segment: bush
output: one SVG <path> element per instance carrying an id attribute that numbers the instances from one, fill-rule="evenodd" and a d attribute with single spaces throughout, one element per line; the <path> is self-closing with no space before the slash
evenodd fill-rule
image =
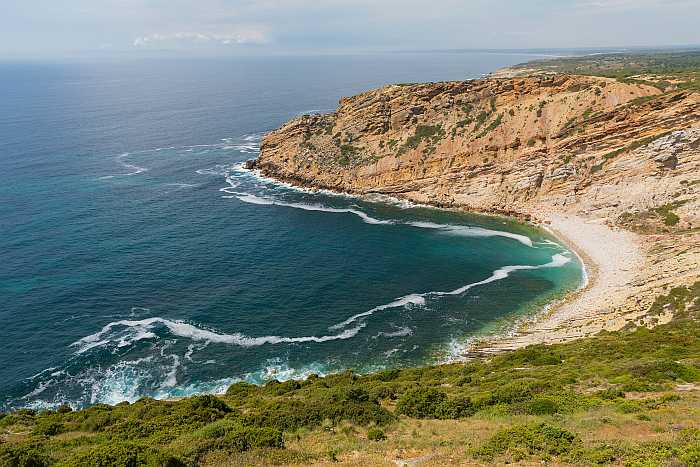
<path id="1" fill-rule="evenodd" d="M 559 411 L 559 407 L 557 403 L 553 400 L 548 398 L 536 398 L 528 403 L 527 408 L 527 413 L 533 415 L 549 415 L 557 413 Z"/>
<path id="2" fill-rule="evenodd" d="M 596 396 L 605 400 L 613 400 L 625 397 L 625 393 L 622 389 L 616 388 L 610 388 L 596 392 Z"/>
<path id="3" fill-rule="evenodd" d="M 184 465 L 181 461 L 176 458 L 156 450 L 136 445 L 123 443 L 111 443 L 90 448 L 90 449 L 76 453 L 70 458 L 61 463 L 62 466 L 89 467 L 133 467 L 137 466 L 168 467 L 179 467 Z"/>
<path id="4" fill-rule="evenodd" d="M 262 427 L 272 427 L 282 431 L 295 430 L 299 428 L 316 426 L 325 420 L 337 423 L 343 420 L 347 420 L 359 425 L 367 425 L 372 424 L 383 425 L 388 423 L 394 419 L 391 413 L 373 401 L 366 401 L 338 400 L 334 398 L 309 401 L 295 400 L 280 400 L 271 402 L 246 412 L 242 417 L 243 424 Z"/>
<path id="5" fill-rule="evenodd" d="M 369 430 L 368 431 L 367 436 L 370 441 L 380 441 L 386 439 L 386 437 L 384 431 L 378 428 L 373 428 Z"/>
<path id="6" fill-rule="evenodd" d="M 661 360 L 634 366 L 631 371 L 634 376 L 645 378 L 653 382 L 668 381 L 668 380 L 677 381 L 693 382 L 700 379 L 700 370 L 692 367 L 686 366 L 675 361 L 665 360 Z"/>
<path id="7" fill-rule="evenodd" d="M 451 400 L 447 398 L 447 394 L 440 390 L 430 387 L 425 387 L 408 391 L 400 397 L 396 407 L 396 412 L 411 417 L 418 418 L 454 419 L 468 416 L 474 413 L 474 406 L 469 398 L 456 398 Z"/>
<path id="8" fill-rule="evenodd" d="M 258 388 L 254 385 L 246 382 L 238 382 L 233 384 L 227 389 L 226 394 L 227 397 L 236 398 L 242 398 L 246 397 L 256 390 Z"/>
<path id="9" fill-rule="evenodd" d="M 389 382 L 395 379 L 401 374 L 401 370 L 397 369 L 391 369 L 387 370 L 380 371 L 369 376 L 368 379 L 372 380 L 376 380 L 384 382 Z"/>
<path id="10" fill-rule="evenodd" d="M 348 389 L 344 397 L 344 400 L 349 401 L 360 402 L 364 402 L 369 401 L 369 393 L 365 389 L 356 387 L 351 387 L 353 388 Z"/>
<path id="11" fill-rule="evenodd" d="M 542 392 L 547 387 L 544 383 L 537 381 L 524 382 L 520 381 L 508 384 L 507 384 L 496 389 L 490 396 L 487 402 L 489 405 L 493 405 L 501 403 L 505 404 L 509 404 L 526 401 L 531 399 L 537 394 Z"/>
<path id="12" fill-rule="evenodd" d="M 555 353 L 549 346 L 541 345 L 534 345 L 519 349 L 503 357 L 503 362 L 512 366 L 526 364 L 536 366 L 557 365 L 562 363 L 562 359 L 561 355 Z"/>
<path id="13" fill-rule="evenodd" d="M 21 467 L 42 467 L 50 465 L 50 459 L 40 449 L 38 445 L 29 443 L 21 444 L 0 444 L 0 465 L 4 466 Z"/>
<path id="14" fill-rule="evenodd" d="M 33 435 L 53 436 L 63 432 L 65 429 L 64 424 L 60 421 L 52 417 L 49 418 L 41 419 L 34 427 L 32 431 Z"/>
<path id="15" fill-rule="evenodd" d="M 508 453 L 517 461 L 533 455 L 538 455 L 544 458 L 551 456 L 557 456 L 569 453 L 581 445 L 579 437 L 575 434 L 564 429 L 544 423 L 534 425 L 519 425 L 498 431 L 482 446 L 473 453 L 478 457 L 491 459 L 497 455 Z"/>
<path id="16" fill-rule="evenodd" d="M 174 450 L 190 461 L 194 462 L 207 452 L 218 450 L 222 450 L 234 452 L 242 452 L 255 448 L 284 448 L 283 433 L 275 428 L 246 426 L 235 420 L 225 419 L 213 423 L 191 433 L 186 434 L 177 439 L 173 444 Z"/>
<path id="17" fill-rule="evenodd" d="M 396 407 L 396 412 L 414 418 L 437 418 L 438 407 L 447 399 L 447 394 L 440 390 L 430 387 L 425 387 L 407 391 L 401 396 Z"/>

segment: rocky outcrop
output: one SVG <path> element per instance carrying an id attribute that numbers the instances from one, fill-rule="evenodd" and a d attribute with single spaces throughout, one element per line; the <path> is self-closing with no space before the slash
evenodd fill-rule
<path id="1" fill-rule="evenodd" d="M 265 174 L 305 185 L 359 193 L 381 193 L 397 195 L 414 201 L 446 206 L 459 206 L 481 211 L 504 211 L 525 210 L 535 199 L 556 197 L 570 200 L 608 175 L 610 168 L 618 166 L 617 159 L 637 146 L 675 129 L 686 128 L 700 121 L 700 100 L 697 94 L 680 92 L 657 96 L 661 91 L 651 86 L 620 83 L 612 79 L 559 75 L 498 80 L 494 79 L 404 86 L 390 86 L 341 100 L 336 113 L 299 117 L 263 139 L 258 166 Z M 675 170 L 678 158 L 664 149 L 648 170 Z"/>

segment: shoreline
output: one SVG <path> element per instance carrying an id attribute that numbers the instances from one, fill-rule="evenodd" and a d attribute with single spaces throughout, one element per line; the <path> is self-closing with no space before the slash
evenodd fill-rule
<path id="1" fill-rule="evenodd" d="M 559 343 L 590 336 L 604 330 L 620 330 L 628 323 L 616 310 L 632 296 L 630 284 L 635 278 L 635 271 L 644 266 L 645 258 L 637 234 L 605 225 L 604 219 L 594 220 L 571 214 L 552 212 L 543 216 L 539 224 L 548 230 L 570 250 L 577 255 L 584 269 L 584 282 L 581 287 L 570 292 L 560 299 L 549 304 L 549 308 L 522 323 L 511 335 L 487 337 L 466 348 L 465 357 L 488 355 L 518 349 L 529 345 Z"/>
<path id="2" fill-rule="evenodd" d="M 634 272 L 643 266 L 645 258 L 636 233 L 607 226 L 604 218 L 592 219 L 546 207 L 536 214 L 516 211 L 502 212 L 473 210 L 459 206 L 445 206 L 422 202 L 417 205 L 466 213 L 507 218 L 541 228 L 552 234 L 560 243 L 577 256 L 582 266 L 583 280 L 579 287 L 548 303 L 530 318 L 522 320 L 506 334 L 481 337 L 466 343 L 460 355 L 466 359 L 508 351 L 534 344 L 563 342 L 589 336 L 603 330 L 615 330 L 623 328 L 628 322 L 615 314 L 613 308 L 622 305 L 631 295 L 629 284 L 634 278 Z M 246 168 L 271 181 L 304 190 L 334 193 L 338 195 L 364 197 L 375 193 L 350 193 L 313 185 L 299 180 L 280 179 L 259 169 Z M 392 199 L 414 203 L 410 198 L 383 193 L 377 193 Z"/>

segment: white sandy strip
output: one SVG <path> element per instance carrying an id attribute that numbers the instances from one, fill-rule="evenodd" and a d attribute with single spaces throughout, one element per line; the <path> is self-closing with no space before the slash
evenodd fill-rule
<path id="1" fill-rule="evenodd" d="M 573 215 L 551 214 L 546 217 L 551 222 L 550 228 L 555 235 L 568 244 L 581 258 L 586 266 L 587 282 L 583 288 L 553 307 L 549 314 L 528 325 L 526 329 L 504 338 L 497 338 L 492 342 L 486 344 L 485 352 L 496 351 L 517 348 L 536 343 L 547 343 L 558 342 L 584 336 L 605 329 L 618 329 L 624 325 L 624 321 L 614 313 L 614 309 L 624 303 L 634 292 L 633 282 L 637 272 L 643 270 L 645 258 L 638 243 L 639 239 L 634 233 L 609 227 L 599 221 L 586 219 Z"/>

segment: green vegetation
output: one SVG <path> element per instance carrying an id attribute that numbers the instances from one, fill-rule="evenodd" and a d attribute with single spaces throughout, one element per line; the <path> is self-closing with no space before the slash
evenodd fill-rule
<path id="1" fill-rule="evenodd" d="M 654 210 L 661 218 L 666 226 L 674 226 L 678 223 L 680 219 L 678 215 L 673 212 L 673 210 L 685 204 L 685 201 L 678 201 L 666 204 L 654 209 Z"/>
<path id="2" fill-rule="evenodd" d="M 398 153 L 402 154 L 411 149 L 414 149 L 418 147 L 422 141 L 426 140 L 429 145 L 435 145 L 446 135 L 441 125 L 418 125 L 413 136 L 409 137 L 403 145 L 399 149 Z"/>
<path id="3" fill-rule="evenodd" d="M 644 84 L 656 87 L 665 92 L 674 89 L 700 92 L 700 50 L 688 50 L 668 51 L 651 50 L 632 53 L 619 53 L 532 61 L 525 64 L 518 65 L 513 68 L 536 68 L 547 71 L 553 71 L 563 73 L 609 77 L 625 83 Z M 636 104 L 645 102 L 648 98 L 639 98 Z M 648 78 L 643 75 L 657 75 L 652 78 Z"/>
<path id="4" fill-rule="evenodd" d="M 676 227 L 680 221 L 680 217 L 673 211 L 685 204 L 688 200 L 678 200 L 646 211 L 638 212 L 630 212 L 622 214 L 619 219 L 620 224 L 631 230 L 642 233 L 656 233 L 659 229 L 659 223 L 663 224 L 668 232 L 668 228 Z"/>
<path id="5" fill-rule="evenodd" d="M 347 166 L 351 164 L 351 163 L 356 157 L 359 152 L 359 149 L 355 147 L 350 144 L 342 144 L 340 147 L 341 154 L 338 162 L 343 166 Z"/>
<path id="6" fill-rule="evenodd" d="M 385 435 L 384 431 L 378 428 L 372 428 L 368 430 L 367 436 L 369 440 L 374 441 L 380 441 L 386 439 L 386 435 Z"/>
<path id="7" fill-rule="evenodd" d="M 488 119 L 490 115 L 491 114 L 485 111 L 482 111 L 477 115 L 476 120 L 476 125 L 475 130 L 478 130 Z"/>
<path id="8" fill-rule="evenodd" d="M 302 464 L 331 461 L 360 453 L 367 456 L 366 464 L 383 462 L 399 446 L 413 446 L 453 457 L 455 453 L 487 463 L 524 461 L 586 464 L 664 465 L 675 462 L 691 465 L 699 459 L 700 428 L 694 415 L 700 410 L 700 392 L 674 392 L 676 384 L 700 382 L 700 297 L 700 281 L 691 286 L 674 288 L 656 300 L 648 311 L 653 315 L 670 312 L 676 317 L 671 323 L 652 330 L 642 328 L 628 331 L 605 332 L 590 338 L 550 346 L 538 345 L 462 364 L 387 370 L 363 376 L 348 372 L 321 377 L 313 376 L 304 381 L 270 382 L 261 387 L 242 382 L 234 384 L 221 396 L 199 396 L 177 401 L 159 401 L 147 398 L 114 406 L 100 404 L 74 412 L 63 406 L 55 411 L 20 410 L 0 416 L 0 466 L 84 465 L 88 466 L 135 465 L 159 466 L 210 465 L 232 459 L 239 464 Z M 600 437 L 598 433 L 612 423 L 616 430 Z M 667 434 L 657 438 L 652 428 Z"/>
<path id="9" fill-rule="evenodd" d="M 476 138 L 480 138 L 484 136 L 501 125 L 503 116 L 500 113 L 493 121 L 478 134 Z"/>
<path id="10" fill-rule="evenodd" d="M 547 101 L 540 101 L 538 105 L 537 112 L 536 111 L 537 118 L 541 118 L 543 115 L 543 110 L 547 103 Z"/>
<path id="11" fill-rule="evenodd" d="M 490 460 L 500 454 L 509 453 L 514 461 L 519 461 L 531 456 L 536 455 L 544 460 L 548 460 L 555 456 L 569 453 L 581 443 L 577 435 L 563 429 L 544 423 L 534 425 L 520 425 L 500 430 L 486 443 L 474 452 L 476 456 Z"/>

